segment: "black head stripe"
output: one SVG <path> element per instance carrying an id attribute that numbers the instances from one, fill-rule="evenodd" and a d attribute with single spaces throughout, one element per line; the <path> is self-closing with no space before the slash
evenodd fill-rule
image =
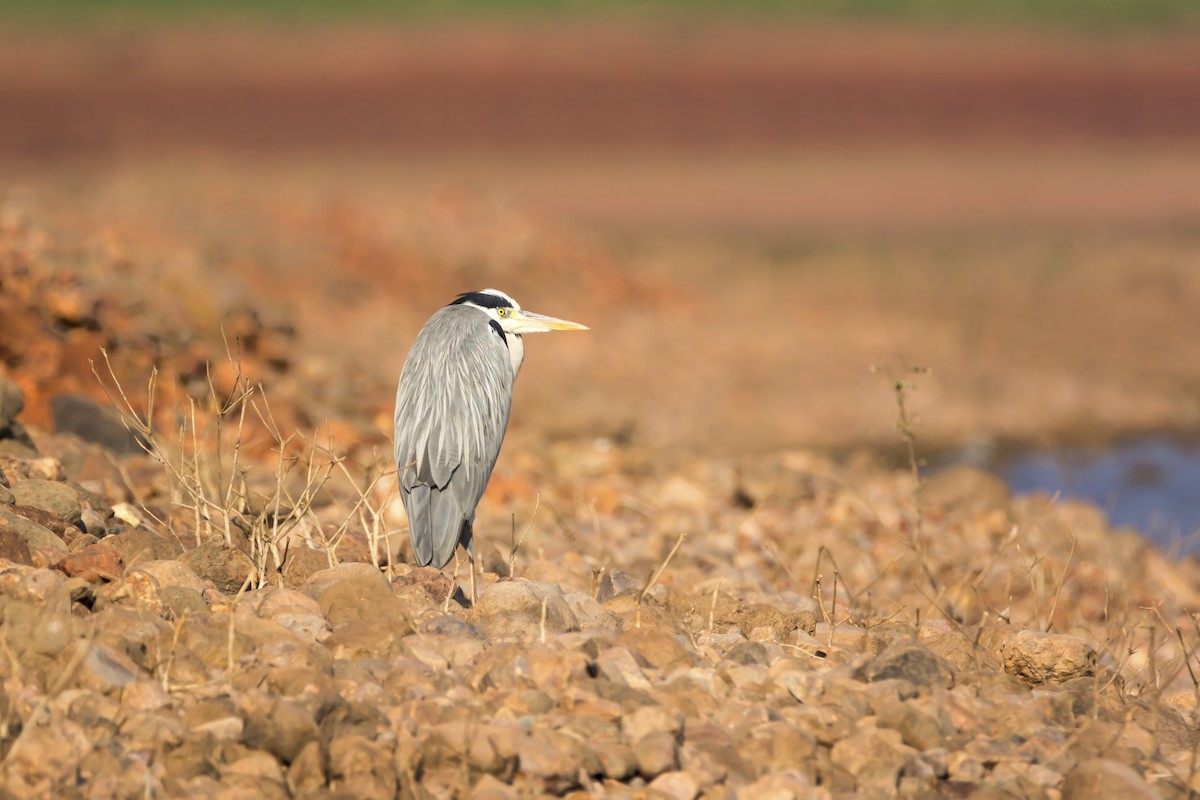
<path id="1" fill-rule="evenodd" d="M 502 327 L 496 320 L 489 320 L 489 325 L 492 329 L 499 337 L 507 349 L 508 345 L 508 342 Z"/>
<path id="2" fill-rule="evenodd" d="M 491 293 L 479 292 L 468 292 L 458 296 L 450 305 L 461 304 L 469 302 L 481 307 L 494 309 L 501 308 L 512 308 L 511 302 L 507 299 Z"/>

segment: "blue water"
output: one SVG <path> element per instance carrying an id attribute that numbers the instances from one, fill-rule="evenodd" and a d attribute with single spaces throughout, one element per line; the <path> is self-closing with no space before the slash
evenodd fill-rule
<path id="1" fill-rule="evenodd" d="M 994 467 L 1016 493 L 1039 491 L 1092 501 L 1105 510 L 1114 526 L 1133 526 L 1166 551 L 1200 554 L 1200 443 L 1179 441 L 1160 437 L 1148 437 L 1119 444 L 1102 450 L 1080 449 L 1049 452 L 1028 452 L 1005 460 Z"/>

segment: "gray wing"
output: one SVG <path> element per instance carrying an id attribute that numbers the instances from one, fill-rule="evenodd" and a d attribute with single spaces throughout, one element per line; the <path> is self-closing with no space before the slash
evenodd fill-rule
<path id="1" fill-rule="evenodd" d="M 496 461 L 507 425 L 514 377 L 507 348 L 502 335 L 491 327 L 489 318 L 474 308 L 455 304 L 437 311 L 421 330 L 403 366 L 397 393 L 394 445 L 402 499 L 406 507 L 415 559 L 419 565 L 443 566 L 452 558 L 466 523 L 471 521 Z"/>

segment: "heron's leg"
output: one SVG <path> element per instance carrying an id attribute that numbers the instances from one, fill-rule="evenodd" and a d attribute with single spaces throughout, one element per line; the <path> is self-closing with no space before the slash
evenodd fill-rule
<path id="1" fill-rule="evenodd" d="M 476 584 L 476 563 L 473 544 L 473 520 L 469 520 L 464 524 L 463 533 L 463 543 L 467 552 L 470 572 L 470 599 L 472 609 L 476 606 L 477 597 Z"/>

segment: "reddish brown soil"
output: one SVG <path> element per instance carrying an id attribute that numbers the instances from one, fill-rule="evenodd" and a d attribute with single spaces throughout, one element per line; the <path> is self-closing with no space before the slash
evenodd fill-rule
<path id="1" fill-rule="evenodd" d="M 1200 46 L 1194 37 L 1110 38 L 882 29 L 681 23 L 646 25 L 457 26 L 273 33 L 251 31 L 129 32 L 63 36 L 8 32 L 0 49 L 0 73 L 13 77 L 0 84 L 0 155 L 123 154 L 195 146 L 253 151 L 366 147 L 385 150 L 639 148 L 794 146 L 799 143 L 1096 140 L 1126 142 L 1194 139 L 1200 132 Z"/>
<path id="2" fill-rule="evenodd" d="M 349 357 L 357 375 L 338 412 L 372 415 L 385 435 L 392 388 L 406 347 L 429 312 L 463 289 L 499 285 L 534 309 L 591 323 L 595 334 L 534 340 L 514 411 L 514 433 L 594 436 L 621 432 L 701 450 L 893 442 L 893 400 L 871 365 L 911 363 L 933 368 L 912 401 L 928 441 L 1086 436 L 1197 425 L 1200 377 L 1196 219 L 1200 214 L 1200 45 L 1182 36 L 1103 37 L 700 25 L 483 27 L 292 32 L 240 31 L 5 34 L 0 51 L 0 89 L 0 162 L 51 249 L 75 250 L 97 281 L 116 266 L 180 299 L 215 340 L 222 308 L 242 303 L 276 311 L 301 331 L 293 361 L 316 373 L 323 357 L 339 368 L 295 379 L 337 387 Z M 85 370 L 70 386 L 92 383 Z"/>

